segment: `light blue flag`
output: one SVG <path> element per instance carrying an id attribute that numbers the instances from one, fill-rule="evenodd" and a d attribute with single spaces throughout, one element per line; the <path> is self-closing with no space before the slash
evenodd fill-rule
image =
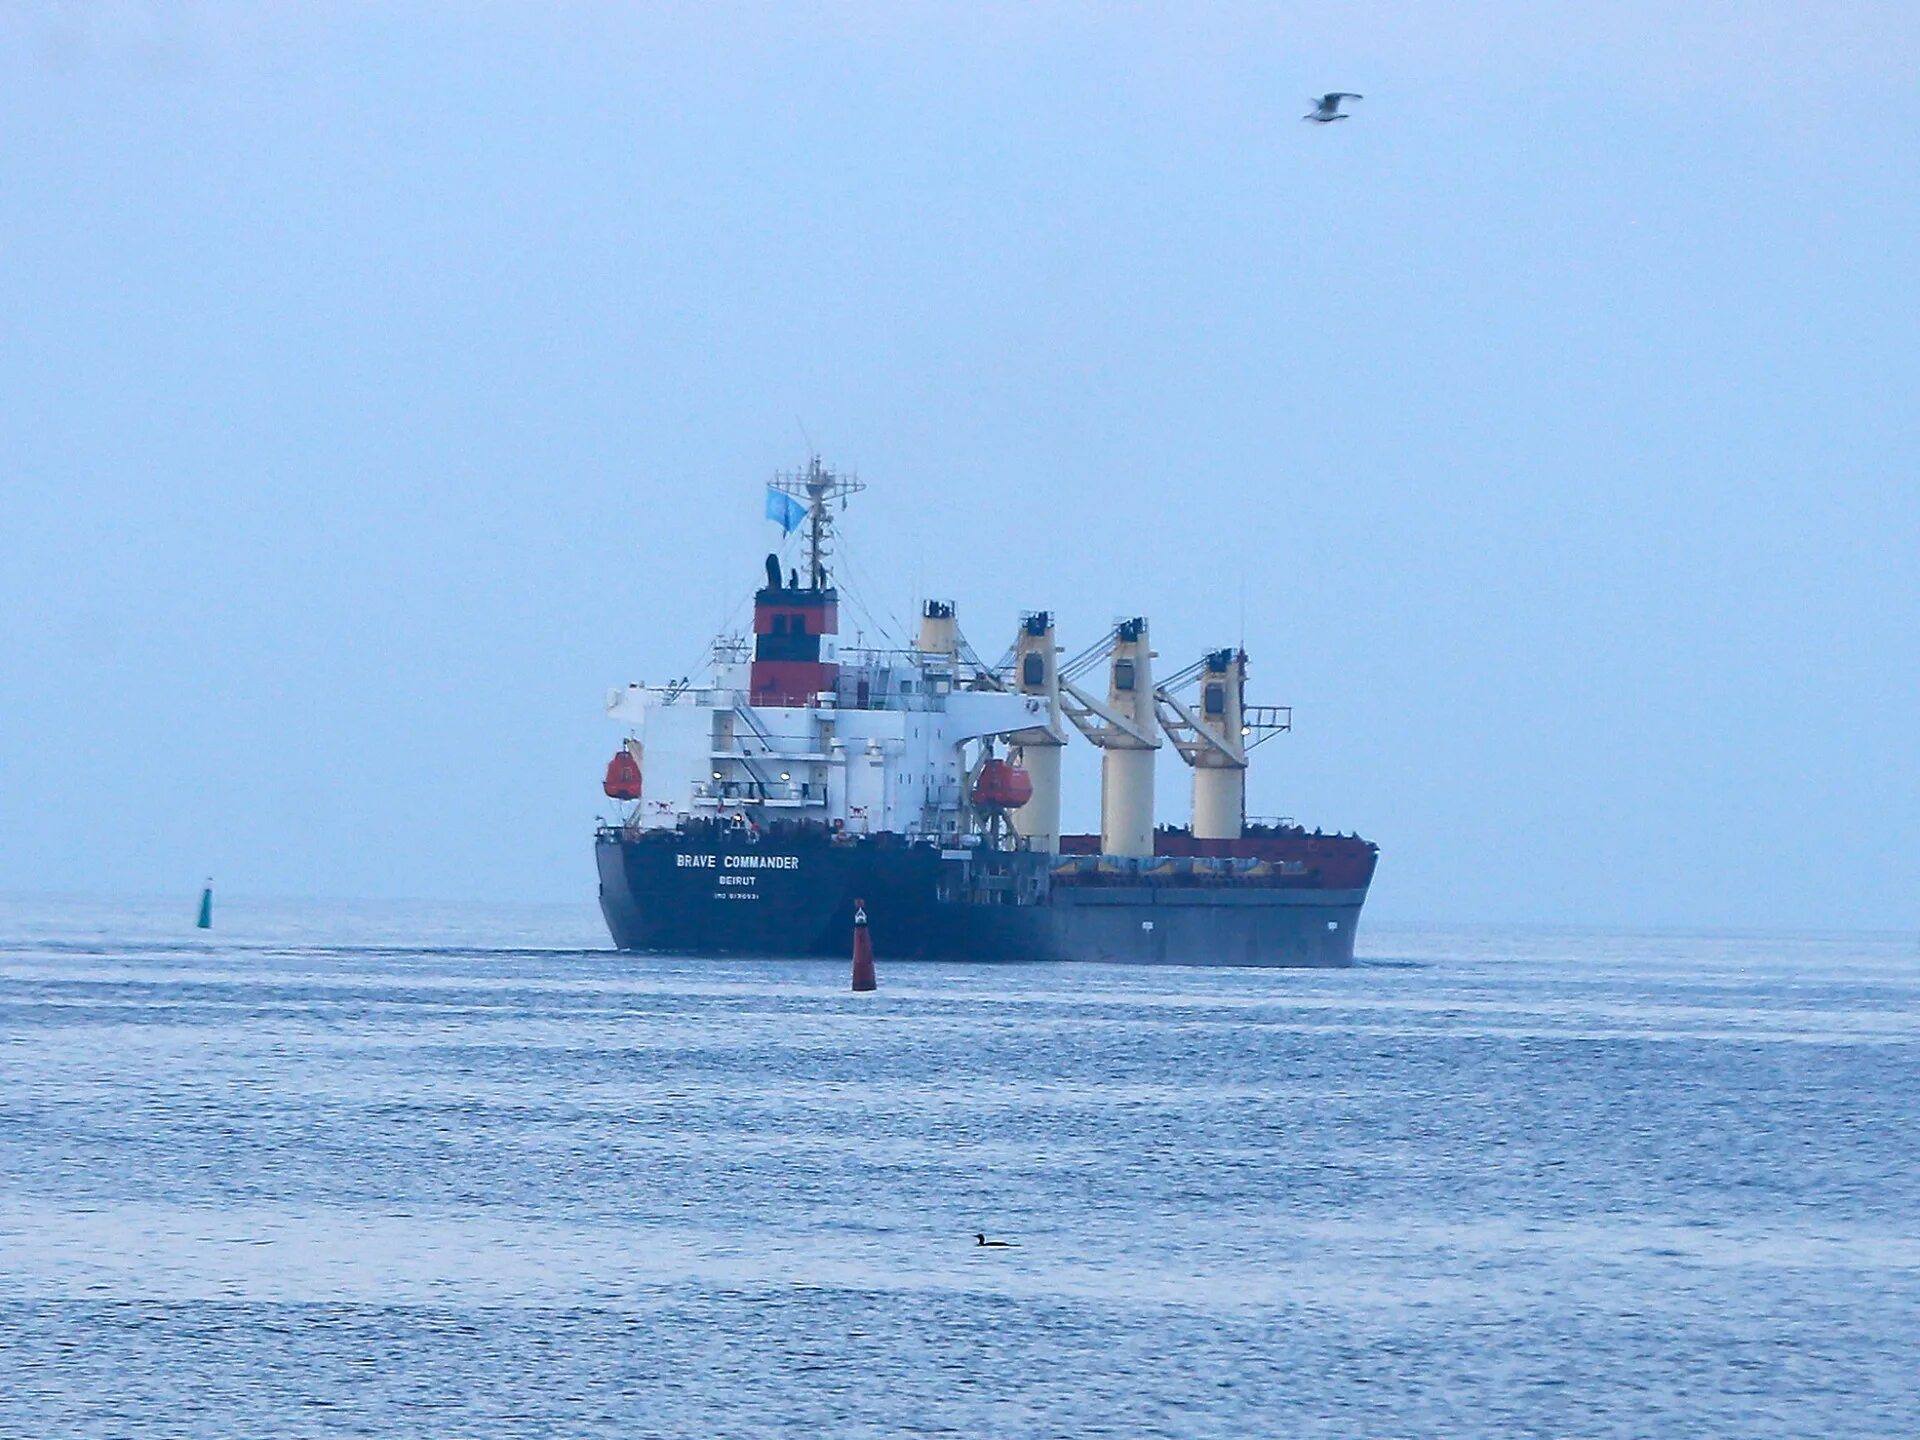
<path id="1" fill-rule="evenodd" d="M 790 534 L 805 521 L 808 511 L 807 506 L 794 497 L 769 486 L 767 491 L 765 507 L 766 518 L 774 521 L 782 526 L 784 534 Z"/>

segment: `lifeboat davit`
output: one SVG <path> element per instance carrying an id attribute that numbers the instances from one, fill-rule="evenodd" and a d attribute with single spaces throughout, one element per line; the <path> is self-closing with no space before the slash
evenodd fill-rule
<path id="1" fill-rule="evenodd" d="M 1003 760 L 995 758 L 986 760 L 982 765 L 972 792 L 973 804 L 985 808 L 1016 809 L 1028 803 L 1033 796 L 1033 784 L 1030 776 L 1024 768 Z"/>
<path id="2" fill-rule="evenodd" d="M 642 793 L 642 773 L 639 763 L 631 752 L 624 748 L 617 752 L 608 764 L 603 785 L 606 795 L 617 800 L 630 801 L 638 800 Z"/>

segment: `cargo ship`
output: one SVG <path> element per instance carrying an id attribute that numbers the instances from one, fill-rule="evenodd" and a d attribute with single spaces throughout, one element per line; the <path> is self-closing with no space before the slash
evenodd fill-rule
<path id="1" fill-rule="evenodd" d="M 864 483 L 811 457 L 805 467 L 773 477 L 766 512 L 800 548 L 794 565 L 768 554 L 749 634 L 718 637 L 706 676 L 610 691 L 606 711 L 627 733 L 604 772 L 603 791 L 616 809 L 595 831 L 601 907 L 619 949 L 687 956 L 845 957 L 857 907 L 867 912 L 874 950 L 884 959 L 1298 966 L 1348 966 L 1378 851 L 1372 842 L 1244 813 L 1251 752 L 1291 728 L 1291 708 L 1247 704 L 1245 650 L 1216 648 L 1168 678 L 1156 680 L 1146 618 L 1123 618 L 1096 642 L 1064 660 L 1049 611 L 1021 614 L 1006 652 L 989 665 L 966 642 L 951 601 L 925 601 L 912 642 L 843 644 L 833 564 L 836 514 Z M 1074 735 L 1101 752 L 1101 823 L 1098 835 L 1061 833 L 1061 763 Z M 1155 762 L 1170 747 L 1192 770 L 1192 811 L 1186 824 L 1155 825 Z"/>

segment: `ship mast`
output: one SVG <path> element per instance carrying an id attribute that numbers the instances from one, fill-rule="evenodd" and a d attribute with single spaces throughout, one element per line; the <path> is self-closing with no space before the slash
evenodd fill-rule
<path id="1" fill-rule="evenodd" d="M 827 562 L 832 550 L 832 519 L 828 502 L 842 500 L 867 488 L 856 476 L 837 472 L 825 466 L 818 455 L 810 455 L 806 469 L 777 473 L 771 483 L 774 489 L 805 502 L 808 508 L 806 547 L 807 572 L 811 589 L 827 589 L 828 571 Z"/>

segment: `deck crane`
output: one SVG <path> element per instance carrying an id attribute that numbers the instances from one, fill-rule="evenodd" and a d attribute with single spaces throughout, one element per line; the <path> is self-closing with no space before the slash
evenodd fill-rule
<path id="1" fill-rule="evenodd" d="M 1014 646 L 995 671 L 1010 673 L 1012 686 L 1020 693 L 1046 700 L 1046 723 L 1008 735 L 1014 761 L 1026 771 L 1032 783 L 1032 798 L 1012 813 L 1012 824 L 1030 849 L 1052 852 L 1059 850 L 1061 761 L 1068 736 L 1061 720 L 1062 708 L 1059 657 L 1051 612 L 1023 613 Z"/>
<path id="2" fill-rule="evenodd" d="M 1291 709 L 1283 706 L 1246 706 L 1244 700 L 1246 657 L 1244 650 L 1229 648 L 1208 652 L 1201 660 L 1165 680 L 1154 692 L 1156 716 L 1161 729 L 1193 770 L 1192 834 L 1198 839 L 1238 840 L 1245 825 L 1245 781 L 1249 751 L 1274 735 L 1291 729 Z M 1197 711 L 1179 693 L 1198 684 Z"/>
<path id="3" fill-rule="evenodd" d="M 1161 744 L 1156 715 L 1147 620 L 1141 616 L 1118 621 L 1108 635 L 1063 666 L 1059 678 L 1061 712 L 1102 752 L 1101 851 L 1110 856 L 1151 856 L 1153 852 L 1153 802 L 1155 754 Z M 1104 659 L 1109 662 L 1107 699 L 1099 701 L 1074 682 Z"/>

